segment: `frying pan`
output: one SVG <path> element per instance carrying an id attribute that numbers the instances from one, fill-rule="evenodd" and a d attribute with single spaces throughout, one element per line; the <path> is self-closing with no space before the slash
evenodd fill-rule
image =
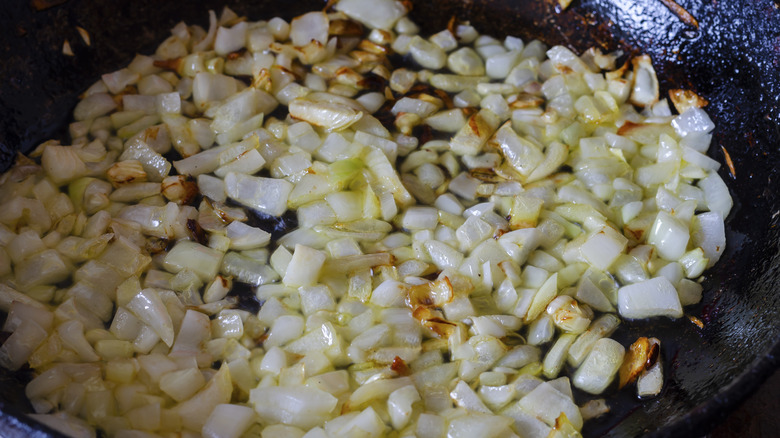
<path id="1" fill-rule="evenodd" d="M 569 9 L 561 12 L 553 0 L 414 0 L 412 18 L 436 31 L 445 27 L 450 16 L 469 21 L 482 32 L 500 36 L 508 34 L 566 45 L 580 52 L 593 45 L 630 54 L 650 53 L 664 89 L 684 88 L 693 90 L 710 101 L 706 109 L 716 124 L 710 155 L 724 164 L 727 152 L 733 162 L 734 174 L 724 165 L 720 172 L 732 192 L 736 204 L 727 222 L 727 248 L 720 262 L 706 276 L 703 303 L 686 311 L 705 323 L 701 330 L 684 318 L 677 321 L 661 320 L 624 324 L 616 336 L 625 344 L 641 335 L 662 338 L 667 378 L 662 396 L 641 402 L 626 391 L 610 396 L 611 414 L 585 424 L 585 436 L 702 436 L 761 383 L 778 366 L 780 350 L 780 174 L 780 3 L 776 0 L 678 0 L 679 6 L 696 19 L 696 24 L 669 0 L 575 0 Z M 0 18 L 0 165 L 7 168 L 17 151 L 27 151 L 45 139 L 64 136 L 76 96 L 103 74 L 125 66 L 135 52 L 152 52 L 178 20 L 206 25 L 207 8 L 219 10 L 225 2 L 213 1 L 186 3 L 154 0 L 100 1 L 34 0 L 2 3 Z M 48 437 L 59 434 L 25 417 L 30 408 L 23 395 L 26 372 L 0 373 L 0 428 L 6 436 Z M 282 1 L 257 0 L 250 3 L 226 2 L 237 12 L 256 19 L 278 15 L 287 18 L 324 5 L 324 0 Z M 85 44 L 76 31 L 77 25 L 89 31 L 92 45 Z M 61 47 L 67 38 L 75 56 L 63 56 Z"/>

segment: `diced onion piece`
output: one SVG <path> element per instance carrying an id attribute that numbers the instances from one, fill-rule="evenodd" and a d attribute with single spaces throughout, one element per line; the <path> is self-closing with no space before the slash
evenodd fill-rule
<path id="1" fill-rule="evenodd" d="M 285 274 L 283 280 L 285 284 L 293 286 L 308 286 L 316 283 L 323 265 L 326 257 L 324 253 L 306 246 L 298 244 L 295 247 L 292 258 L 289 263 Z"/>
<path id="2" fill-rule="evenodd" d="M 264 213 L 274 216 L 280 216 L 287 210 L 287 199 L 294 186 L 285 180 L 252 176 L 230 172 L 225 176 L 225 189 L 227 196 L 240 203 Z"/>
<path id="3" fill-rule="evenodd" d="M 183 241 L 176 244 L 168 253 L 165 257 L 163 264 L 170 272 L 177 273 L 185 269 L 196 273 L 203 281 L 207 281 L 215 277 L 222 261 L 223 253 L 191 241 Z"/>
<path id="4" fill-rule="evenodd" d="M 0 365 L 9 370 L 15 371 L 22 367 L 28 360 L 33 353 L 44 341 L 48 335 L 47 331 L 42 328 L 39 324 L 32 320 L 28 320 L 21 321 L 9 338 L 0 347 Z"/>
<path id="5" fill-rule="evenodd" d="M 533 299 L 526 315 L 525 316 L 524 321 L 529 322 L 534 320 L 544 311 L 547 306 L 555 297 L 558 291 L 557 283 L 558 281 L 558 273 L 555 273 L 546 279 L 533 296 Z"/>
<path id="6" fill-rule="evenodd" d="M 618 290 L 618 310 L 621 316 L 630 319 L 638 319 L 659 316 L 668 316 L 674 318 L 682 317 L 683 313 L 678 294 L 674 286 L 664 277 L 658 277 L 622 287 Z"/>
<path id="7" fill-rule="evenodd" d="M 594 267 L 600 270 L 606 270 L 611 266 L 621 253 L 625 251 L 628 243 L 628 239 L 613 228 L 609 227 L 605 227 L 590 235 L 582 245 L 580 249 L 584 258 Z"/>
<path id="8" fill-rule="evenodd" d="M 238 221 L 234 221 L 226 227 L 227 236 L 231 241 L 231 248 L 241 250 L 251 249 L 266 246 L 270 241 L 271 236 L 270 233 L 258 228 L 250 226 Z"/>
<path id="9" fill-rule="evenodd" d="M 475 155 L 479 153 L 488 139 L 492 136 L 496 129 L 499 121 L 495 115 L 490 111 L 486 110 L 482 110 L 470 117 L 467 122 L 450 141 L 450 147 L 453 152 L 459 155 Z"/>
<path id="10" fill-rule="evenodd" d="M 72 146 L 60 146 L 50 145 L 44 149 L 41 159 L 41 165 L 55 184 L 62 185 L 84 176 L 89 172 L 85 164 Z"/>
<path id="11" fill-rule="evenodd" d="M 229 403 L 233 390 L 233 385 L 227 364 L 223 364 L 219 371 L 211 377 L 206 386 L 189 399 L 175 406 L 174 411 L 181 417 L 182 425 L 187 429 L 200 431 L 208 420 L 211 413 L 218 405 Z"/>
<path id="12" fill-rule="evenodd" d="M 323 44 L 327 43 L 329 23 L 327 15 L 322 12 L 310 12 L 294 18 L 291 22 L 290 31 L 290 37 L 294 45 L 299 46 L 304 46 L 313 40 Z"/>
<path id="13" fill-rule="evenodd" d="M 369 2 L 361 0 L 344 0 L 339 2 L 335 5 L 335 9 L 344 13 L 348 16 L 370 27 L 379 29 L 390 30 L 397 21 L 407 12 L 402 3 L 394 0 L 381 0 Z"/>
<path id="14" fill-rule="evenodd" d="M 679 136 L 685 137 L 691 134 L 701 133 L 705 134 L 711 132 L 715 127 L 713 123 L 705 111 L 699 108 L 692 107 L 686 110 L 674 119 L 671 123 Z"/>
<path id="15" fill-rule="evenodd" d="M 673 261 L 679 259 L 685 252 L 690 236 L 688 228 L 683 222 L 664 211 L 659 211 L 648 235 L 647 241 L 655 246 L 662 257 L 667 260 Z"/>
<path id="16" fill-rule="evenodd" d="M 116 101 L 107 93 L 96 93 L 85 97 L 79 101 L 74 110 L 74 120 L 91 120 L 109 113 L 117 107 Z"/>
<path id="17" fill-rule="evenodd" d="M 160 337 L 166 345 L 172 346 L 174 339 L 174 330 L 173 323 L 166 307 L 156 290 L 152 289 L 144 289 L 137 293 L 127 304 L 127 309 L 131 311 L 137 318 L 152 328 Z"/>
<path id="18" fill-rule="evenodd" d="M 520 408 L 527 413 L 532 415 L 540 419 L 550 426 L 554 426 L 557 419 L 562 412 L 577 429 L 581 428 L 583 420 L 578 408 L 569 397 L 565 395 L 553 387 L 550 383 L 545 382 L 540 384 L 532 391 L 522 398 L 518 403 Z"/>
<path id="19" fill-rule="evenodd" d="M 247 22 L 239 22 L 231 28 L 221 27 L 217 29 L 216 35 L 214 43 L 214 48 L 217 54 L 222 55 L 226 55 L 231 52 L 234 52 L 244 47 L 246 41 L 247 29 Z"/>
<path id="20" fill-rule="evenodd" d="M 513 421 L 509 418 L 485 413 L 470 412 L 465 415 L 458 416 L 450 421 L 447 431 L 447 437 L 462 438 L 484 435 L 485 436 L 501 436 L 504 434 L 511 433 L 509 427 Z"/>
<path id="21" fill-rule="evenodd" d="M 611 382 L 623 362 L 623 358 L 625 353 L 625 348 L 616 341 L 608 338 L 602 338 L 596 342 L 589 355 L 575 373 L 572 382 L 578 388 L 592 394 L 599 394 L 603 392 Z"/>
<path id="22" fill-rule="evenodd" d="M 655 71 L 652 65 L 652 61 L 648 55 L 643 55 L 632 59 L 634 77 L 632 90 L 630 99 L 632 104 L 639 106 L 646 107 L 650 106 L 657 102 L 659 97 L 659 86 Z"/>
<path id="23" fill-rule="evenodd" d="M 541 148 L 533 142 L 524 138 L 519 136 L 512 128 L 511 122 L 507 122 L 501 126 L 490 141 L 491 143 L 496 145 L 510 163 L 521 175 L 526 176 L 530 175 L 535 168 L 542 162 L 544 157 Z"/>
<path id="24" fill-rule="evenodd" d="M 275 387 L 260 387 L 253 389 L 250 393 L 249 401 L 253 405 L 256 412 L 263 421 L 286 424 L 307 429 L 317 426 L 322 426 L 336 407 L 338 400 L 330 394 L 318 389 L 305 386 Z"/>
<path id="25" fill-rule="evenodd" d="M 717 173 L 712 173 L 708 176 L 700 180 L 698 184 L 700 188 L 704 191 L 705 198 L 707 205 L 711 211 L 717 213 L 723 218 L 727 217 L 733 205 L 729 190 L 726 185 Z"/>
<path id="26" fill-rule="evenodd" d="M 211 337 L 211 327 L 209 317 L 205 314 L 194 310 L 188 309 L 181 321 L 181 325 L 171 350 L 172 356 L 181 355 L 196 355 L 201 352 L 205 344 Z"/>
<path id="27" fill-rule="evenodd" d="M 660 347 L 660 342 L 655 338 L 649 338 L 651 349 L 656 349 L 656 354 L 650 355 L 645 365 L 645 370 L 639 376 L 637 380 L 637 395 L 640 397 L 651 397 L 659 394 L 663 386 L 663 366 L 661 356 L 657 352 Z"/>
<path id="28" fill-rule="evenodd" d="M 408 385 L 392 392 L 388 397 L 387 406 L 393 428 L 397 430 L 403 429 L 411 419 L 413 410 L 413 404 L 421 400 L 420 395 L 413 385 Z"/>
<path id="29" fill-rule="evenodd" d="M 373 400 L 385 398 L 398 389 L 408 386 L 412 384 L 412 379 L 408 377 L 400 377 L 392 379 L 380 379 L 362 385 L 351 394 L 348 401 L 348 405 L 350 409 L 360 409 Z"/>
<path id="30" fill-rule="evenodd" d="M 175 400 L 180 401 L 185 400 L 195 394 L 198 390 L 204 386 L 206 382 L 201 372 L 194 367 L 184 369 L 170 372 L 164 375 L 160 378 L 160 389 Z"/>
<path id="31" fill-rule="evenodd" d="M 296 99 L 290 102 L 288 109 L 291 116 L 297 119 L 305 121 L 317 126 L 330 130 L 336 131 L 345 129 L 359 120 L 363 117 L 363 113 L 348 106 L 340 103 L 334 102 L 315 101 L 303 99 Z"/>
<path id="32" fill-rule="evenodd" d="M 237 92 L 237 83 L 235 79 L 229 76 L 207 72 L 200 72 L 195 75 L 192 87 L 193 98 L 196 106 L 200 108 L 205 108 L 212 102 L 222 100 L 231 96 Z"/>
<path id="33" fill-rule="evenodd" d="M 219 404 L 211 412 L 201 431 L 202 436 L 209 438 L 239 438 L 250 426 L 254 419 L 254 412 L 251 408 L 244 406 L 232 404 Z"/>
<path id="34" fill-rule="evenodd" d="M 557 377 L 565 363 L 568 351 L 569 348 L 576 339 L 576 334 L 567 333 L 560 336 L 550 349 L 544 359 L 543 364 L 543 373 L 546 377 L 551 379 Z"/>
<path id="35" fill-rule="evenodd" d="M 725 229 L 722 216 L 716 212 L 705 212 L 695 216 L 693 224 L 693 231 L 691 234 L 692 244 L 703 249 L 705 255 L 709 260 L 707 267 L 711 267 L 718 261 L 726 246 Z"/>

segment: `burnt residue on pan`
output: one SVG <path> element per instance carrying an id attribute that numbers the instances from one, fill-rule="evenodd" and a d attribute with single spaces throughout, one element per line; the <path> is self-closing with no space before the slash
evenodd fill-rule
<path id="1" fill-rule="evenodd" d="M 661 397 L 640 402 L 628 390 L 610 396 L 613 413 L 585 424 L 585 436 L 700 436 L 721 419 L 723 414 L 753 390 L 777 365 L 780 350 L 780 252 L 780 78 L 780 6 L 773 0 L 678 0 L 674 3 L 696 20 L 697 27 L 667 0 L 576 0 L 563 12 L 554 0 L 413 0 L 412 18 L 437 30 L 446 27 L 451 17 L 470 22 L 481 31 L 499 36 L 510 34 L 568 46 L 581 52 L 594 45 L 606 51 L 621 50 L 628 56 L 645 52 L 652 57 L 664 89 L 679 88 L 692 89 L 711 102 L 706 109 L 717 125 L 710 155 L 724 164 L 720 173 L 731 189 L 736 204 L 727 225 L 728 247 L 720 263 L 706 276 L 704 301 L 687 312 L 704 322 L 701 329 L 686 319 L 626 323 L 617 335 L 626 346 L 640 335 L 660 337 L 667 381 Z M 0 168 L 9 165 L 16 151 L 29 151 L 41 141 L 55 136 L 66 140 L 67 122 L 78 95 L 104 73 L 123 67 L 135 52 L 152 52 L 177 21 L 207 25 L 206 9 L 220 10 L 225 2 L 238 13 L 258 17 L 277 15 L 289 18 L 308 10 L 325 8 L 325 0 L 226 2 L 211 0 L 186 7 L 177 2 L 146 0 L 100 2 L 70 0 L 38 12 L 31 2 L 8 2 L 0 21 Z M 60 436 L 29 421 L 20 412 L 31 410 L 23 396 L 23 374 L 0 373 L 0 427 L 11 436 Z M 79 36 L 76 25 L 86 29 L 92 38 L 89 47 Z M 63 41 L 68 40 L 75 56 L 62 55 Z M 725 152 L 733 159 L 733 175 L 725 164 Z"/>

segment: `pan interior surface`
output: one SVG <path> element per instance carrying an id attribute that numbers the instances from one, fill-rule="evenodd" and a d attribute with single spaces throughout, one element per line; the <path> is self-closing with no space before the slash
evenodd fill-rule
<path id="1" fill-rule="evenodd" d="M 780 296 L 775 292 L 780 286 L 780 174 L 780 74 L 780 11 L 772 0 L 723 2 L 679 2 L 699 23 L 693 26 L 658 0 L 576 0 L 569 9 L 560 12 L 553 1 L 413 1 L 412 18 L 433 31 L 444 28 L 451 17 L 469 21 L 481 32 L 541 39 L 550 44 L 563 44 L 580 52 L 594 45 L 606 50 L 622 50 L 627 54 L 647 53 L 652 57 L 664 89 L 691 88 L 711 103 L 705 108 L 717 126 L 709 155 L 724 163 L 724 149 L 734 162 L 734 175 L 723 165 L 721 175 L 730 187 L 736 205 L 727 222 L 728 247 L 720 262 L 706 275 L 704 301 L 688 311 L 704 322 L 703 330 L 685 320 L 626 323 L 616 338 L 625 344 L 639 336 L 655 336 L 665 341 L 666 383 L 661 397 L 642 402 L 626 391 L 611 400 L 612 412 L 605 417 L 587 422 L 584 436 L 700 436 L 775 370 L 780 352 Z M 150 53 L 178 21 L 205 24 L 207 9 L 219 10 L 225 2 L 208 1 L 185 9 L 173 2 L 136 1 L 92 2 L 74 0 L 40 11 L 22 1 L 4 6 L 0 53 L 5 62 L 0 65 L 0 114 L 0 157 L 5 168 L 11 163 L 16 151 L 28 151 L 49 137 L 63 137 L 77 95 L 100 76 L 126 64 L 135 52 Z M 23 373 L 0 375 L 5 391 L 0 395 L 1 425 L 22 435 L 49 436 L 57 434 L 24 418 Z M 237 12 L 256 19 L 278 15 L 288 19 L 309 10 L 323 8 L 322 1 L 226 3 Z M 92 45 L 81 45 L 75 25 L 90 30 Z M 63 57 L 61 52 L 63 40 L 71 40 L 75 56 Z"/>

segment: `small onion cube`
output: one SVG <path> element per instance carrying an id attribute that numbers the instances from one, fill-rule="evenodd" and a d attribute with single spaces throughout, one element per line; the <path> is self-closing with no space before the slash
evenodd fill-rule
<path id="1" fill-rule="evenodd" d="M 137 293 L 127 304 L 127 309 L 131 311 L 137 318 L 153 329 L 168 346 L 172 346 L 174 339 L 174 327 L 169 313 L 157 291 L 153 289 L 144 289 Z"/>
<path id="2" fill-rule="evenodd" d="M 596 342 L 589 355 L 575 373 L 572 382 L 578 388 L 592 394 L 599 394 L 604 391 L 614 378 L 618 370 L 622 364 L 625 353 L 625 348 L 616 341 L 609 338 L 602 338 Z"/>
<path id="3" fill-rule="evenodd" d="M 243 250 L 257 248 L 265 246 L 270 242 L 271 234 L 261 229 L 247 225 L 242 222 L 236 221 L 232 221 L 226 228 L 227 237 L 231 240 L 231 249 Z"/>
<path id="4" fill-rule="evenodd" d="M 584 258 L 594 267 L 600 270 L 607 270 L 614 262 L 625 250 L 628 243 L 628 239 L 611 227 L 605 227 L 600 230 L 590 235 L 582 245 L 580 249 Z"/>
<path id="5" fill-rule="evenodd" d="M 250 408 L 244 406 L 231 404 L 221 404 L 216 406 L 209 416 L 201 431 L 202 436 L 209 438 L 239 438 L 251 425 L 254 419 L 254 411 Z"/>
<path id="6" fill-rule="evenodd" d="M 581 428 L 583 421 L 579 409 L 570 398 L 553 387 L 550 383 L 544 382 L 539 385 L 532 391 L 521 399 L 518 403 L 520 408 L 524 411 L 540 419 L 550 426 L 554 426 L 558 417 L 563 413 L 576 428 Z"/>
<path id="7" fill-rule="evenodd" d="M 185 269 L 195 272 L 203 281 L 208 281 L 216 276 L 222 260 L 223 253 L 191 241 L 181 241 L 174 246 L 164 258 L 163 264 L 168 271 L 177 273 Z"/>
<path id="8" fill-rule="evenodd" d="M 323 127 L 329 130 L 337 131 L 345 129 L 359 120 L 363 117 L 363 113 L 343 104 L 335 102 L 331 102 L 313 101 L 299 98 L 292 101 L 288 107 L 291 116 L 297 119 L 305 121 L 317 126 Z"/>
<path id="9" fill-rule="evenodd" d="M 672 261 L 678 260 L 685 253 L 688 242 L 690 238 L 690 234 L 687 226 L 677 218 L 664 211 L 659 211 L 647 237 L 648 243 L 653 244 L 664 259 Z"/>
<path id="10" fill-rule="evenodd" d="M 293 255 L 287 267 L 283 280 L 286 285 L 295 286 L 309 286 L 316 283 L 321 269 L 327 256 L 322 252 L 303 245 L 297 244 L 295 248 Z"/>
<path id="11" fill-rule="evenodd" d="M 287 209 L 287 199 L 294 186 L 289 182 L 285 180 L 252 176 L 230 172 L 225 176 L 225 188 L 227 196 L 235 200 L 240 203 L 264 213 L 274 216 L 281 216 Z"/>
<path id="12" fill-rule="evenodd" d="M 398 20 L 406 14 L 406 10 L 400 2 L 393 0 L 381 0 L 369 2 L 362 0 L 344 0 L 338 2 L 334 8 L 352 18 L 372 28 L 390 30 Z"/>
<path id="13" fill-rule="evenodd" d="M 409 385 L 393 391 L 389 396 L 387 403 L 392 426 L 397 430 L 403 429 L 408 423 L 412 415 L 412 405 L 421 400 L 420 395 L 413 385 Z"/>
<path id="14" fill-rule="evenodd" d="M 638 319 L 659 316 L 668 316 L 674 318 L 678 318 L 683 316 L 682 308 L 677 291 L 672 283 L 665 277 L 658 277 L 622 287 L 618 290 L 618 310 L 621 316 L 630 319 Z"/>

